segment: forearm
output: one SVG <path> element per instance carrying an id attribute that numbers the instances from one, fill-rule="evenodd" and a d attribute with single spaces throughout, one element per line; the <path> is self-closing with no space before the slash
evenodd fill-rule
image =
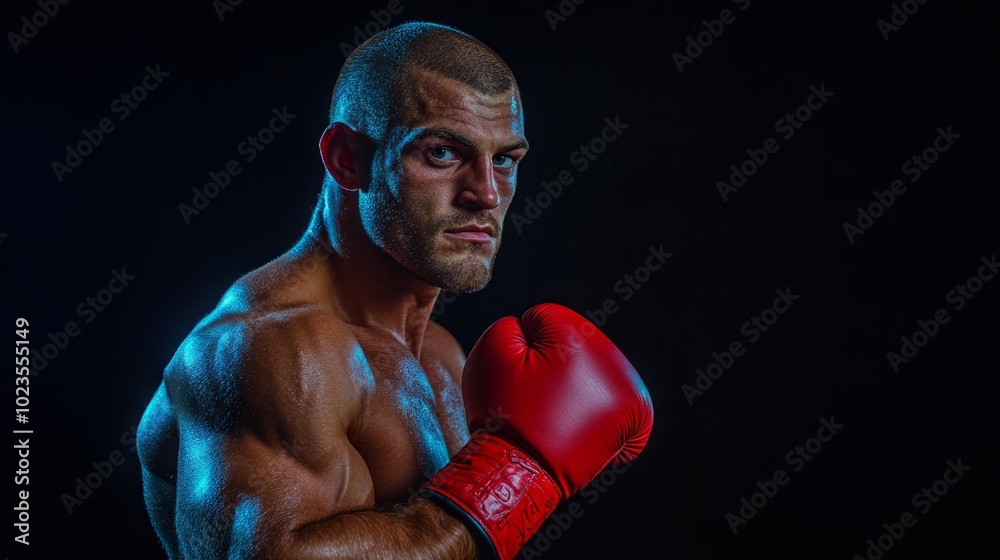
<path id="1" fill-rule="evenodd" d="M 341 514 L 300 528 L 291 535 L 280 555 L 281 559 L 298 560 L 377 559 L 384 560 L 474 560 L 478 558 L 474 540 L 462 523 L 426 499 L 418 498 L 411 503 L 392 511 L 367 511 Z"/>

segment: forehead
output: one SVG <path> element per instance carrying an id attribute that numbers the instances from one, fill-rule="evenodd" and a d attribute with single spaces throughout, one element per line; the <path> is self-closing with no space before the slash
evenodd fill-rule
<path id="1" fill-rule="evenodd" d="M 523 114 L 516 89 L 512 86 L 508 91 L 492 94 L 484 93 L 458 80 L 428 70 L 417 69 L 410 70 L 411 82 L 401 120 L 404 127 L 411 129 L 438 127 L 452 128 L 470 137 L 485 141 L 494 140 L 503 144 L 509 143 L 512 137 L 523 138 Z"/>

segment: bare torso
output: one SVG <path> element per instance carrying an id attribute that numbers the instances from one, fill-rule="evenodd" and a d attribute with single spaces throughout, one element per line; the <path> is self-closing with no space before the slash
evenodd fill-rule
<path id="1" fill-rule="evenodd" d="M 219 538 L 237 544 L 239 527 L 251 518 L 255 540 L 271 526 L 303 527 L 342 512 L 377 510 L 407 501 L 426 479 L 439 470 L 468 439 L 459 384 L 465 355 L 453 337 L 437 324 L 429 323 L 416 353 L 390 332 L 349 323 L 331 296 L 332 274 L 323 263 L 285 256 L 243 277 L 180 345 L 140 426 L 139 441 L 147 506 L 153 523 L 171 557 L 191 556 L 198 545 L 219 555 Z M 191 542 L 179 545 L 178 533 Z"/>

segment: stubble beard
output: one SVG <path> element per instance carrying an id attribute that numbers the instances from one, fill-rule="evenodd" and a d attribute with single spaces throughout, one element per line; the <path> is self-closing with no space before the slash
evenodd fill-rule
<path id="1" fill-rule="evenodd" d="M 384 252 L 405 268 L 430 284 L 447 291 L 468 293 L 482 290 L 489 283 L 501 241 L 502 226 L 491 213 L 485 210 L 477 213 L 455 213 L 447 215 L 428 225 L 422 222 L 413 210 L 391 197 L 386 188 L 373 209 L 377 216 L 368 216 L 376 229 L 374 238 Z M 495 247 L 489 256 L 488 264 L 483 264 L 484 252 L 490 250 L 482 244 L 458 241 L 459 250 L 449 249 L 446 254 L 439 248 L 443 232 L 447 229 L 474 223 L 491 225 L 496 233 Z"/>

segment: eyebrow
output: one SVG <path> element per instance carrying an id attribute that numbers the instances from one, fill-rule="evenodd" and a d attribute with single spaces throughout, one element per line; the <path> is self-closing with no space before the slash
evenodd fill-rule
<path id="1" fill-rule="evenodd" d="M 450 140 L 464 145 L 474 150 L 477 149 L 476 144 L 464 136 L 450 129 L 439 127 L 431 127 L 422 130 L 417 134 L 413 140 L 414 143 L 431 136 Z M 499 148 L 498 153 L 512 151 L 518 149 L 528 149 L 528 144 L 524 139 L 520 139 L 512 143 Z"/>

